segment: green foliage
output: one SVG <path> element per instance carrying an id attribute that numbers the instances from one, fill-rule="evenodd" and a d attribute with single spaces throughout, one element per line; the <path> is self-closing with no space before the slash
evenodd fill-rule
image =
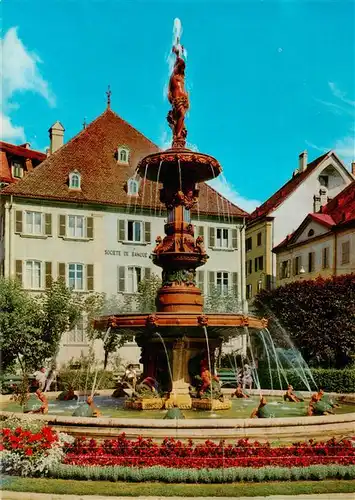
<path id="1" fill-rule="evenodd" d="M 317 386 L 324 388 L 326 392 L 349 393 L 355 393 L 355 368 L 339 369 L 319 369 L 311 368 L 311 373 Z M 284 370 L 289 383 L 293 386 L 296 391 L 305 391 L 307 388 L 301 379 L 294 370 Z M 270 374 L 267 366 L 264 364 L 262 367 L 259 365 L 258 373 L 260 384 L 263 389 L 271 389 Z M 280 389 L 278 375 L 276 369 L 272 369 L 273 389 Z M 286 383 L 281 374 L 281 378 L 284 390 L 286 387 Z M 316 388 L 310 381 L 311 388 L 315 390 Z"/>
<path id="2" fill-rule="evenodd" d="M 209 294 L 205 296 L 204 303 L 204 311 L 207 313 L 236 313 L 241 311 L 241 305 L 235 292 L 231 288 L 227 294 L 221 295 L 221 294 L 217 287 L 210 287 Z"/>
<path id="3" fill-rule="evenodd" d="M 85 369 L 79 369 L 77 370 L 65 368 L 60 370 L 57 377 L 58 383 L 58 390 L 62 391 L 66 389 L 70 386 L 76 391 L 88 389 L 88 390 L 92 388 L 94 383 L 95 375 L 94 371 L 89 372 Z M 115 384 L 112 371 L 101 369 L 97 371 L 95 390 L 104 389 L 110 389 L 115 387 Z"/>
<path id="4" fill-rule="evenodd" d="M 319 278 L 315 280 L 294 282 L 269 291 L 263 289 L 255 299 L 255 304 L 268 315 L 274 316 L 269 323 L 275 338 L 280 334 L 279 321 L 282 327 L 286 329 L 307 362 L 317 366 L 341 368 L 352 363 L 355 350 L 355 274 L 332 277 L 328 279 Z"/>
<path id="5" fill-rule="evenodd" d="M 143 313 L 145 312 L 150 313 L 156 311 L 156 297 L 158 289 L 161 287 L 162 283 L 160 278 L 156 275 L 152 274 L 149 279 L 145 279 L 140 282 L 138 288 L 138 292 L 136 298 L 137 311 Z"/>
<path id="6" fill-rule="evenodd" d="M 355 479 L 355 467 L 340 465 L 313 465 L 306 467 L 294 467 L 290 468 L 284 467 L 245 468 L 209 469 L 178 469 L 155 466 L 147 468 L 142 468 L 111 466 L 88 466 L 60 465 L 50 471 L 50 477 L 66 479 L 113 481 L 129 481 L 133 482 L 156 481 L 171 483 L 229 483 L 242 481 L 249 482 L 278 481 L 294 481 L 303 479 L 320 480 L 333 478 L 338 479 Z"/>

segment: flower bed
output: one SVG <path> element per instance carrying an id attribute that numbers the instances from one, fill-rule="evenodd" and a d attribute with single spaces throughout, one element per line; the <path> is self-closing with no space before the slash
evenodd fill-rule
<path id="1" fill-rule="evenodd" d="M 339 442 L 334 439 L 324 443 L 315 443 L 311 440 L 306 443 L 296 443 L 288 447 L 271 447 L 269 443 L 250 442 L 246 439 L 239 440 L 235 445 L 227 444 L 223 441 L 216 443 L 208 440 L 203 444 L 195 444 L 190 440 L 185 443 L 168 437 L 160 444 L 150 439 L 139 438 L 135 440 L 129 440 L 122 434 L 115 439 L 98 443 L 94 440 L 86 440 L 78 437 L 73 444 L 68 447 L 63 463 L 66 464 L 86 466 L 106 466 L 147 467 L 158 466 L 178 468 L 192 468 L 196 469 L 211 468 L 249 467 L 257 468 L 267 466 L 291 467 L 298 466 L 304 467 L 319 464 L 355 465 L 355 448 L 351 440 L 343 440 Z"/>

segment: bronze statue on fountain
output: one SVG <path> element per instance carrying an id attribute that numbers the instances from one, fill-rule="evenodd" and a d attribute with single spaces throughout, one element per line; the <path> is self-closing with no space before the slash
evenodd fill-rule
<path id="1" fill-rule="evenodd" d="M 237 327 L 248 327 L 260 329 L 266 326 L 265 320 L 239 314 L 203 314 L 203 294 L 196 284 L 196 269 L 205 264 L 208 258 L 202 236 L 195 237 L 195 230 L 191 220 L 191 211 L 197 202 L 199 194 L 198 184 L 217 177 L 223 171 L 218 161 L 210 155 L 192 151 L 186 148 L 186 130 L 185 119 L 189 104 L 189 98 L 185 88 L 185 70 L 184 51 L 178 40 L 173 49 L 176 59 L 169 82 L 168 97 L 172 107 L 167 118 L 173 133 L 172 148 L 151 154 L 141 160 L 137 167 L 138 174 L 143 178 L 162 183 L 160 198 L 167 208 L 167 219 L 164 237 L 158 236 L 152 255 L 152 262 L 162 269 L 162 285 L 157 294 L 156 303 L 157 312 L 150 314 L 137 314 L 131 313 L 98 318 L 95 328 L 104 329 L 110 327 L 113 331 L 133 334 L 142 351 L 143 377 L 157 380 L 164 389 L 158 397 L 145 398 L 142 390 L 126 403 L 129 407 L 142 408 L 173 407 L 175 403 L 182 409 L 194 407 L 206 409 L 224 409 L 230 407 L 230 400 L 224 401 L 221 395 L 220 385 L 213 372 L 214 351 L 220 347 L 223 339 L 237 333 Z M 212 360 L 205 356 L 196 373 L 192 374 L 190 369 L 192 360 L 207 348 Z M 165 380 L 168 372 L 170 381 Z M 162 363 L 163 358 L 167 359 L 167 363 Z"/>

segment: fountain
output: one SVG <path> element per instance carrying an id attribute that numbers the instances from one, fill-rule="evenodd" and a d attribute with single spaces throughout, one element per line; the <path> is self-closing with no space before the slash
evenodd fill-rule
<path id="1" fill-rule="evenodd" d="M 212 156 L 186 149 L 187 131 L 185 125 L 185 116 L 189 106 L 189 98 L 185 88 L 185 69 L 184 50 L 178 37 L 172 51 L 176 58 L 169 83 L 168 98 L 172 108 L 168 113 L 167 120 L 173 132 L 172 146 L 167 150 L 151 154 L 141 160 L 137 167 L 137 174 L 154 182 L 161 182 L 160 199 L 167 209 L 167 220 L 164 239 L 158 235 L 152 255 L 153 263 L 162 268 L 162 285 L 157 294 L 156 300 L 157 312 L 153 314 L 124 314 L 101 317 L 95 321 L 95 328 L 103 330 L 110 328 L 113 332 L 135 335 L 136 342 L 141 347 L 144 378 L 150 378 L 162 384 L 162 372 L 161 361 L 164 355 L 172 378 L 168 386 L 165 380 L 166 398 L 146 397 L 147 393 L 126 403 L 127 407 L 145 409 L 170 408 L 176 404 L 183 409 L 195 408 L 208 410 L 229 409 L 231 402 L 223 398 L 213 373 L 215 350 L 220 347 L 224 336 L 236 335 L 236 329 L 240 327 L 242 335 L 247 327 L 259 330 L 266 326 L 266 320 L 242 314 L 204 314 L 202 292 L 196 285 L 196 269 L 205 264 L 208 258 L 201 235 L 195 238 L 194 227 L 191 221 L 191 210 L 198 202 L 199 192 L 197 184 L 217 177 L 222 171 L 221 164 Z M 202 380 L 203 390 L 199 390 L 198 379 Z"/>

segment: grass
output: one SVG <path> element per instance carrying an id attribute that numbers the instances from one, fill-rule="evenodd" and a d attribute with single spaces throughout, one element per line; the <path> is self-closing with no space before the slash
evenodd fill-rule
<path id="1" fill-rule="evenodd" d="M 77 481 L 73 480 L 26 478 L 9 477 L 2 480 L 2 490 L 25 492 L 32 492 L 52 494 L 91 495 L 120 496 L 136 497 L 143 496 L 179 496 L 183 497 L 190 496 L 211 496 L 224 497 L 243 496 L 294 495 L 330 493 L 355 493 L 355 480 L 334 480 L 312 481 L 284 482 L 252 483 L 212 484 L 169 484 L 157 482 L 147 483 L 133 483 L 97 481 Z"/>

